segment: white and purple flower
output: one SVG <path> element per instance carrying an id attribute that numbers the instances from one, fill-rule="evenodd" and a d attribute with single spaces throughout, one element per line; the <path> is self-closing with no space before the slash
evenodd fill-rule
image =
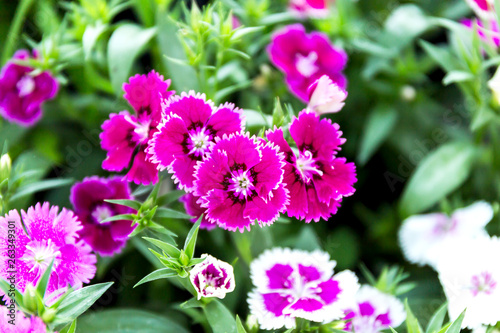
<path id="1" fill-rule="evenodd" d="M 347 321 L 344 328 L 345 331 L 360 333 L 377 333 L 390 328 L 395 328 L 402 324 L 406 318 L 406 313 L 402 302 L 394 296 L 382 292 L 376 288 L 368 285 L 363 285 L 356 294 L 355 299 L 356 303 L 354 307 L 348 309 L 344 318 Z"/>
<path id="2" fill-rule="evenodd" d="M 200 257 L 205 259 L 204 261 L 194 266 L 190 272 L 190 280 L 197 293 L 197 298 L 206 297 L 216 297 L 223 299 L 227 293 L 232 292 L 235 287 L 235 282 L 233 268 L 230 264 L 217 259 L 209 254 L 204 254 Z"/>
<path id="3" fill-rule="evenodd" d="M 255 287 L 248 299 L 251 314 L 257 317 L 261 329 L 278 329 L 284 326 L 290 328 L 295 327 L 295 318 L 302 318 L 317 322 L 327 322 L 344 318 L 344 309 L 349 308 L 359 287 L 355 274 L 350 271 L 344 271 L 334 275 L 334 269 L 336 262 L 331 260 L 327 253 L 319 251 L 309 252 L 284 248 L 275 248 L 266 251 L 253 261 L 250 268 L 252 281 Z"/>
<path id="4" fill-rule="evenodd" d="M 309 98 L 309 103 L 307 109 L 316 113 L 319 115 L 327 113 L 334 113 L 338 112 L 343 108 L 345 104 L 344 102 L 347 97 L 347 92 L 332 81 L 327 75 L 324 75 L 317 80 L 308 88 Z"/>
<path id="5" fill-rule="evenodd" d="M 442 213 L 437 213 L 411 216 L 404 221 L 399 233 L 399 239 L 401 247 L 405 256 L 410 262 L 422 265 L 429 265 L 435 267 L 440 255 L 448 245 L 448 242 L 458 238 L 461 239 L 468 239 L 487 235 L 485 228 L 486 224 L 493 218 L 493 210 L 490 204 L 483 202 L 477 202 L 469 206 L 456 210 L 450 217 Z"/>

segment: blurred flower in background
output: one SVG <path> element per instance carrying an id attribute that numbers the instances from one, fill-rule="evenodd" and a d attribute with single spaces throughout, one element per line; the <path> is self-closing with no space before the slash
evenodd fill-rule
<path id="1" fill-rule="evenodd" d="M 300 18 L 310 17 L 315 18 L 322 18 L 328 16 L 329 12 L 329 7 L 328 9 L 329 4 L 333 3 L 335 0 L 290 0 L 289 5 L 289 9 L 294 13 Z"/>

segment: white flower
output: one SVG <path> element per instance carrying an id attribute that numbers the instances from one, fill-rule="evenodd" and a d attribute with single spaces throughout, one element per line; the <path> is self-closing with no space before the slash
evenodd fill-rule
<path id="1" fill-rule="evenodd" d="M 309 110 L 321 115 L 325 113 L 335 113 L 340 111 L 345 104 L 344 102 L 347 97 L 347 92 L 334 83 L 332 81 L 327 75 L 323 75 L 320 79 L 316 80 L 308 89 L 310 98 L 308 109 Z"/>
<path id="2" fill-rule="evenodd" d="M 383 292 L 369 285 L 365 285 L 360 288 L 355 297 L 356 305 L 347 311 L 345 319 L 349 320 L 346 324 L 344 330 L 351 331 L 358 333 L 376 333 L 391 327 L 395 328 L 402 324 L 406 317 L 406 313 L 402 302 L 394 296 Z"/>
<path id="3" fill-rule="evenodd" d="M 494 75 L 488 82 L 488 86 L 491 90 L 494 98 L 497 103 L 500 104 L 500 66 L 496 71 Z"/>
<path id="4" fill-rule="evenodd" d="M 197 292 L 198 300 L 202 297 L 216 297 L 223 299 L 227 293 L 232 292 L 235 287 L 235 282 L 233 268 L 230 264 L 217 259 L 212 256 L 204 253 L 201 257 L 206 259 L 202 262 L 194 266 L 190 272 L 190 279 L 192 284 Z"/>
<path id="5" fill-rule="evenodd" d="M 493 218 L 493 210 L 490 204 L 483 202 L 477 202 L 467 207 L 457 210 L 449 217 L 442 213 L 437 213 L 411 216 L 404 221 L 399 233 L 399 240 L 405 256 L 410 262 L 422 265 L 429 265 L 435 267 L 440 255 L 447 246 L 448 241 L 460 238 L 468 239 L 487 235 L 484 227 Z"/>
<path id="6" fill-rule="evenodd" d="M 444 252 L 437 265 L 440 280 L 448 301 L 448 310 L 451 320 L 454 320 L 467 308 L 462 326 L 477 330 L 481 330 L 481 325 L 495 325 L 500 319 L 500 239 L 496 237 L 482 237 L 466 241 L 460 240 L 449 243 L 449 247 Z"/>

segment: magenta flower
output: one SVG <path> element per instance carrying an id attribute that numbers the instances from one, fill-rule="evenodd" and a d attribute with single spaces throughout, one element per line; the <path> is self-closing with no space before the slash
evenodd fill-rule
<path id="1" fill-rule="evenodd" d="M 199 217 L 203 214 L 205 214 L 201 222 L 200 227 L 202 229 L 211 230 L 218 226 L 214 223 L 209 221 L 206 216 L 206 208 L 201 207 L 201 206 L 198 202 L 200 198 L 196 196 L 191 193 L 186 193 L 188 194 L 183 195 L 179 200 L 183 203 L 187 214 L 195 217 L 190 222 L 196 223 Z"/>
<path id="2" fill-rule="evenodd" d="M 341 88 L 345 88 L 346 84 L 346 80 L 342 72 L 347 62 L 347 54 L 342 50 L 334 47 L 325 34 L 318 32 L 314 32 L 307 34 L 303 25 L 299 24 L 287 26 L 273 34 L 271 43 L 267 49 L 270 58 L 274 65 L 280 69 L 285 75 L 286 82 L 290 90 L 299 98 L 305 102 L 309 100 L 308 88 L 317 80 L 322 76 L 326 75 Z"/>
<path id="3" fill-rule="evenodd" d="M 309 17 L 316 18 L 320 18 L 328 16 L 329 11 L 328 7 L 329 3 L 334 2 L 331 0 L 290 0 L 289 4 L 289 8 L 301 18 Z"/>
<path id="4" fill-rule="evenodd" d="M 59 208 L 46 202 L 42 205 L 38 203 L 26 211 L 21 211 L 23 224 L 18 212 L 14 210 L 10 211 L 5 217 L 0 217 L 0 263 L 1 267 L 9 267 L 9 259 L 15 258 L 15 268 L 8 270 L 0 270 L 0 277 L 5 280 L 11 278 L 11 271 L 15 271 L 16 287 L 23 293 L 28 284 L 35 285 L 51 261 L 54 260 L 54 264 L 47 288 L 47 294 L 58 294 L 70 285 L 74 289 L 80 289 L 83 283 L 89 283 L 96 273 L 96 257 L 91 252 L 90 247 L 78 238 L 78 232 L 82 227 L 76 216 L 71 211 L 64 208 L 58 214 Z M 22 229 L 24 224 L 26 232 Z M 15 250 L 11 249 L 14 244 Z"/>
<path id="5" fill-rule="evenodd" d="M 136 115 L 132 115 L 127 111 L 122 111 L 118 114 L 111 114 L 110 119 L 105 121 L 102 126 L 103 131 L 100 135 L 102 149 L 107 150 L 107 158 L 101 163 L 104 170 L 119 172 L 128 167 L 132 159 L 132 165 L 125 178 L 137 184 L 147 185 L 158 181 L 157 165 L 151 161 L 147 155 L 146 150 L 148 143 L 156 131 L 161 119 L 161 101 L 170 97 L 175 91 L 168 91 L 170 80 L 164 81 L 163 76 L 153 71 L 146 75 L 136 75 L 130 78 L 129 83 L 124 83 L 123 88 L 125 92 L 124 97 L 136 111 Z M 138 152 L 133 156 L 136 147 L 139 147 Z"/>
<path id="6" fill-rule="evenodd" d="M 284 138 L 282 129 L 275 129 L 266 133 L 269 141 L 278 146 L 285 155 L 286 166 L 285 167 L 284 182 L 290 194 L 290 203 L 287 209 L 288 215 L 304 220 L 308 223 L 312 220 L 318 222 L 320 218 L 327 220 L 331 215 L 336 213 L 343 197 L 352 195 L 355 191 L 353 184 L 357 181 L 354 163 L 347 163 L 345 158 L 336 157 L 337 152 L 345 141 L 341 136 L 338 124 L 332 124 L 330 119 L 320 119 L 317 114 L 302 111 L 298 118 L 294 117 L 290 126 L 290 134 L 297 147 L 300 154 L 296 155 Z"/>
<path id="7" fill-rule="evenodd" d="M 104 256 L 111 256 L 116 253 L 119 253 L 125 245 L 129 235 L 136 227 L 132 226 L 132 221 L 124 220 L 102 223 L 101 221 L 112 216 L 135 212 L 130 208 L 125 206 L 107 203 L 104 199 L 133 199 L 130 193 L 130 189 L 128 183 L 120 177 L 116 177 L 107 179 L 94 176 L 86 178 L 81 182 L 77 183 L 72 187 L 70 198 L 76 213 L 83 227 L 78 233 L 81 238 L 96 252 Z"/>
<path id="8" fill-rule="evenodd" d="M 396 328 L 403 323 L 406 318 L 406 313 L 402 302 L 394 296 L 384 293 L 369 285 L 365 285 L 360 288 L 355 297 L 355 305 L 347 310 L 344 319 L 346 321 L 344 331 L 367 333 L 378 333 L 391 327 Z"/>
<path id="9" fill-rule="evenodd" d="M 0 306 L 0 332 L 5 333 L 46 333 L 47 331 L 46 325 L 44 323 L 41 318 L 35 316 L 27 317 L 21 312 L 14 309 L 12 311 L 5 306 Z"/>
<path id="10" fill-rule="evenodd" d="M 327 113 L 334 113 L 338 112 L 343 108 L 345 104 L 344 102 L 347 97 L 347 92 L 336 84 L 332 82 L 328 76 L 324 75 L 316 81 L 308 88 L 309 98 L 308 110 L 315 112 L 319 115 Z"/>
<path id="11" fill-rule="evenodd" d="M 173 174 L 173 178 L 180 188 L 190 192 L 194 190 L 194 169 L 198 161 L 203 161 L 207 156 L 216 139 L 229 134 L 242 132 L 244 128 L 244 117 L 241 110 L 237 108 L 232 104 L 227 103 L 216 108 L 210 100 L 206 101 L 205 95 L 191 91 L 187 93 L 183 92 L 180 96 L 173 96 L 166 104 L 164 108 L 165 118 L 150 144 L 148 152 L 151 156 L 151 161 L 159 166 L 160 171 L 168 167 L 168 172 Z"/>
<path id="12" fill-rule="evenodd" d="M 13 57 L 2 69 L 0 76 L 0 114 L 9 121 L 14 122 L 23 126 L 31 126 L 41 119 L 42 113 L 41 105 L 45 101 L 54 98 L 58 91 L 59 86 L 57 81 L 49 72 L 45 71 L 39 74 L 32 75 L 34 68 L 17 64 L 14 61 L 30 60 L 31 56 L 28 50 L 18 50 Z M 35 58 L 38 56 L 35 49 L 32 54 Z"/>
<path id="13" fill-rule="evenodd" d="M 233 134 L 229 136 L 225 135 L 213 146 L 211 154 L 196 167 L 194 195 L 199 196 L 201 205 L 205 209 L 208 220 L 218 224 L 222 228 L 233 231 L 239 229 L 241 233 L 246 229 L 250 230 L 250 226 L 258 219 L 260 225 L 268 225 L 273 223 L 285 209 L 288 202 L 288 193 L 282 182 L 283 176 L 283 156 L 274 145 L 244 134 Z"/>
<path id="14" fill-rule="evenodd" d="M 343 318 L 345 309 L 352 301 L 359 287 L 355 274 L 350 271 L 344 271 L 334 275 L 334 269 L 336 262 L 330 260 L 328 253 L 318 251 L 310 252 L 278 248 L 274 248 L 266 251 L 251 263 L 251 278 L 255 288 L 249 295 L 248 301 L 251 314 L 256 316 L 261 329 L 278 329 L 282 327 L 291 328 L 295 327 L 295 318 L 302 318 L 317 322 L 328 322 Z"/>
<path id="15" fill-rule="evenodd" d="M 492 19 L 495 15 L 494 0 L 466 0 L 466 1 L 469 5 L 479 17 L 483 18 Z"/>
<path id="16" fill-rule="evenodd" d="M 500 46 L 500 31 L 498 23 L 494 20 L 486 20 L 484 21 L 480 19 L 464 19 L 459 22 L 463 25 L 472 31 L 476 26 L 477 33 L 482 40 L 487 43 L 497 48 Z"/>
<path id="17" fill-rule="evenodd" d="M 217 259 L 212 256 L 204 253 L 201 257 L 206 259 L 192 268 L 190 272 L 190 280 L 197 293 L 197 298 L 201 300 L 201 297 L 216 297 L 223 299 L 227 293 L 232 292 L 235 287 L 235 280 L 232 265 Z"/>

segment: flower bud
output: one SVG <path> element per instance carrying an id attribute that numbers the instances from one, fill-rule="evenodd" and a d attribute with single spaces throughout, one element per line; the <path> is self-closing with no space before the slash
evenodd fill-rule
<path id="1" fill-rule="evenodd" d="M 53 321 L 55 318 L 57 313 L 57 309 L 55 309 L 47 308 L 43 313 L 41 317 L 42 319 L 45 323 L 49 323 Z"/>
<path id="2" fill-rule="evenodd" d="M 23 297 L 23 306 L 28 312 L 33 313 L 37 313 L 37 301 L 36 299 L 37 297 L 36 293 L 37 293 L 36 289 L 33 285 L 29 284 L 25 287 L 25 291 Z"/>
<path id="3" fill-rule="evenodd" d="M 206 258 L 206 260 L 194 266 L 190 273 L 190 279 L 192 284 L 197 292 L 198 300 L 202 297 L 216 297 L 223 299 L 228 292 L 232 292 L 235 287 L 233 268 L 230 264 L 219 260 L 207 254 L 203 254 L 201 258 Z"/>
<path id="4" fill-rule="evenodd" d="M 7 154 L 3 154 L 0 158 L 0 182 L 10 177 L 11 169 L 11 159 L 9 155 Z"/>

